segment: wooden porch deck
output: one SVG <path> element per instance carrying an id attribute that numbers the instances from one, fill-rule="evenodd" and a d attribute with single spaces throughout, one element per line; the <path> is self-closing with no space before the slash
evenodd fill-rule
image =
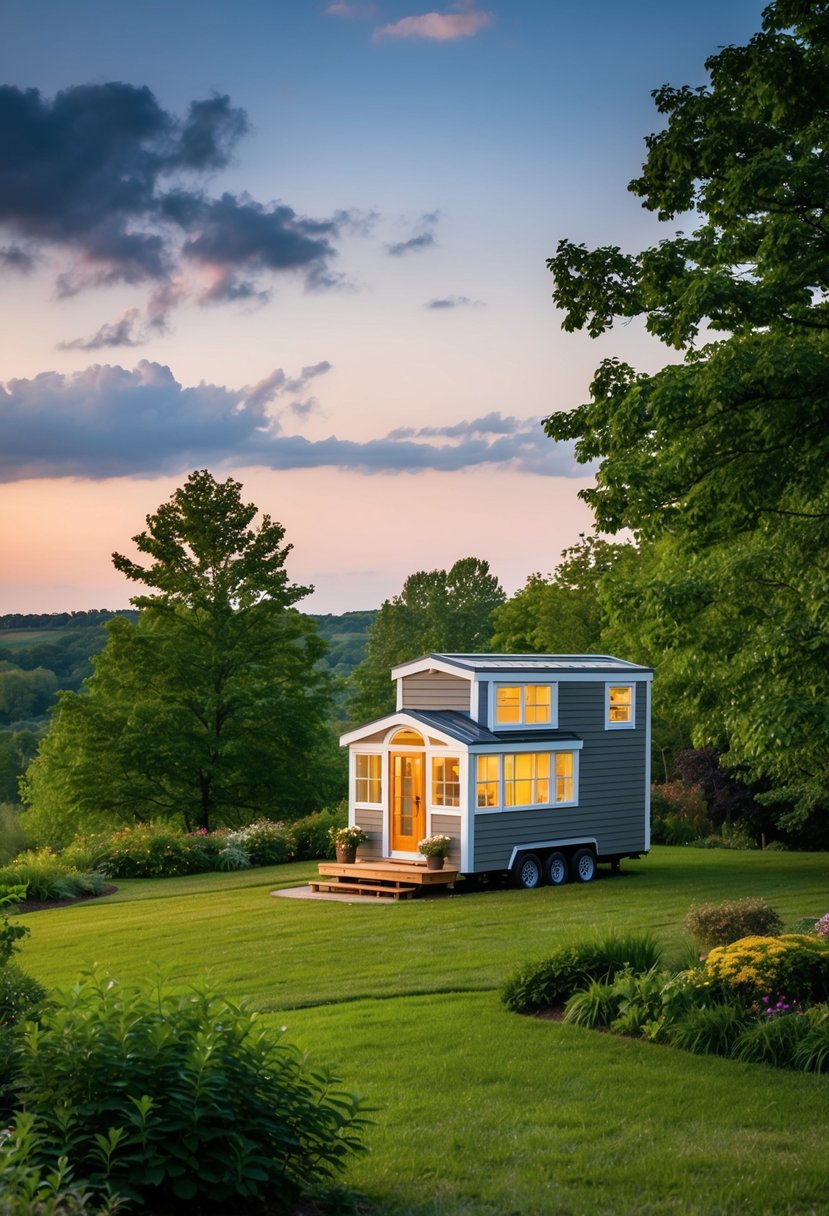
<path id="1" fill-rule="evenodd" d="M 312 891 L 341 894 L 353 894 L 369 897 L 383 897 L 396 899 L 411 898 L 422 888 L 442 886 L 451 889 L 459 873 L 457 868 L 444 865 L 443 870 L 429 870 L 425 861 L 409 861 L 386 858 L 359 860 L 351 864 L 332 862 L 318 863 L 320 879 L 311 881 L 309 885 Z"/>

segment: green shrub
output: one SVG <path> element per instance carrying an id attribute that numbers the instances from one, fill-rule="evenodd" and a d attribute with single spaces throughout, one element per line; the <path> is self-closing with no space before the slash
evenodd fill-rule
<path id="1" fill-rule="evenodd" d="M 706 974 L 748 1003 L 762 1001 L 763 997 L 780 997 L 784 995 L 791 1001 L 823 1000 L 829 993 L 829 944 L 808 935 L 788 934 L 777 937 L 748 936 L 726 946 L 716 947 L 709 952 L 705 962 Z"/>
<path id="2" fill-rule="evenodd" d="M 92 973 L 81 978 L 69 992 L 53 994 L 36 1027 L 27 1023 L 14 1062 L 14 1083 L 38 1128 L 24 1164 L 37 1169 L 53 1169 L 64 1152 L 75 1183 L 99 1191 L 106 1187 L 146 1205 L 148 1211 L 217 1210 L 255 1211 L 265 1200 L 277 1210 L 289 1210 L 297 1195 L 342 1169 L 349 1154 L 362 1148 L 360 1101 L 337 1088 L 337 1079 L 310 1067 L 300 1052 L 263 1026 L 252 1013 L 205 990 L 176 995 L 159 984 L 146 992 Z"/>
<path id="3" fill-rule="evenodd" d="M 811 1007 L 803 1016 L 808 1025 L 808 1030 L 799 1041 L 795 1053 L 795 1063 L 797 1067 L 809 1072 L 824 1073 L 829 1072 L 829 1005 L 822 1004 Z"/>
<path id="4" fill-rule="evenodd" d="M 40 1168 L 29 1163 L 38 1139 L 33 1129 L 34 1119 L 30 1114 L 18 1114 L 13 1125 L 0 1135 L 0 1216 L 113 1216 L 124 1207 L 123 1201 L 114 1195 L 99 1199 L 83 1188 L 71 1186 L 66 1160 L 60 1161 L 55 1169 Z"/>
<path id="5" fill-rule="evenodd" d="M 251 858 L 245 846 L 240 842 L 227 838 L 215 858 L 215 869 L 222 871 L 236 871 L 251 867 Z"/>
<path id="6" fill-rule="evenodd" d="M 25 899 L 45 901 L 74 898 L 80 895 L 99 895 L 106 883 L 106 876 L 101 871 L 83 872 L 76 869 L 63 858 L 47 848 L 21 854 L 6 866 L 0 869 L 0 892 L 19 886 L 25 888 Z"/>
<path id="7" fill-rule="evenodd" d="M 761 898 L 750 897 L 714 904 L 692 905 L 684 921 L 684 927 L 698 942 L 704 948 L 727 945 L 747 936 L 774 936 L 782 930 L 782 922 L 778 913 Z"/>
<path id="8" fill-rule="evenodd" d="M 102 864 L 109 876 L 115 878 L 135 878 L 172 877 L 198 872 L 201 868 L 201 852 L 184 833 L 169 824 L 141 823 L 119 830 L 111 835 L 108 850 Z"/>
<path id="9" fill-rule="evenodd" d="M 613 983 L 613 993 L 618 1013 L 610 1025 L 616 1033 L 657 1039 L 665 1021 L 661 994 L 669 975 L 654 968 L 643 973 L 626 970 L 617 975 Z"/>
<path id="10" fill-rule="evenodd" d="M 725 1056 L 730 1056 L 739 1037 L 749 1024 L 749 1015 L 743 1007 L 734 1003 L 722 1003 L 693 1008 L 668 1026 L 666 1030 L 667 1041 L 672 1045 L 697 1054 L 715 1054 Z"/>
<path id="11" fill-rule="evenodd" d="M 25 833 L 20 821 L 20 808 L 10 803 L 0 802 L 0 865 L 5 865 L 26 847 Z"/>
<path id="12" fill-rule="evenodd" d="M 570 996 L 565 1005 L 563 1022 L 591 1029 L 605 1029 L 610 1027 L 611 1023 L 618 1014 L 618 1001 L 613 982 L 606 980 L 590 980 L 586 987 Z"/>
<path id="13" fill-rule="evenodd" d="M 637 972 L 647 970 L 659 962 L 659 948 L 649 935 L 630 935 L 609 934 L 594 941 L 572 946 L 559 946 L 545 959 L 520 966 L 501 986 L 501 999 L 508 1009 L 515 1012 L 529 1012 L 561 1006 L 592 979 L 611 979 L 626 967 Z"/>
<path id="14" fill-rule="evenodd" d="M 316 860 L 333 859 L 335 855 L 335 846 L 329 835 L 329 829 L 347 826 L 347 803 L 342 803 L 338 807 L 314 813 L 293 823 L 291 827 L 295 842 L 296 860 Z"/>
<path id="15" fill-rule="evenodd" d="M 285 823 L 261 819 L 229 834 L 228 841 L 243 846 L 249 857 L 249 864 L 256 866 L 286 864 L 294 859 L 295 851 L 295 843 L 292 831 Z"/>
<path id="16" fill-rule="evenodd" d="M 35 979 L 19 968 L 16 964 L 9 963 L 0 968 L 0 1027 L 12 1025 L 26 1017 L 46 998 L 46 989 Z"/>
<path id="17" fill-rule="evenodd" d="M 799 1012 L 777 1017 L 765 1017 L 746 1028 L 734 1043 L 733 1057 L 746 1062 L 765 1063 L 777 1067 L 796 1068 L 796 1054 L 799 1046 L 810 1030 L 810 1020 Z"/>

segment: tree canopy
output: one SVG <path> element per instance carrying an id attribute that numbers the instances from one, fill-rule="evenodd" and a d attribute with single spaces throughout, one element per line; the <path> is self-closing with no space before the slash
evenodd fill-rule
<path id="1" fill-rule="evenodd" d="M 506 597 L 496 576 L 491 573 L 488 562 L 473 557 L 457 560 L 449 570 L 419 571 L 407 577 L 400 593 L 383 603 L 369 631 L 364 659 L 351 676 L 353 692 L 348 709 L 354 722 L 367 721 L 394 710 L 395 690 L 390 678 L 390 669 L 397 664 L 433 651 L 449 653 L 477 652 L 490 649 L 493 613 Z"/>
<path id="2" fill-rule="evenodd" d="M 325 725 L 331 688 L 318 663 L 325 648 L 313 624 L 291 606 L 310 589 L 291 584 L 283 567 L 291 546 L 283 545 L 284 529 L 265 515 L 255 527 L 256 506 L 242 502 L 239 482 L 217 483 L 207 471 L 198 471 L 147 522 L 147 530 L 134 538 L 138 549 L 153 559 L 148 568 L 115 553 L 115 567 L 156 592 L 136 595 L 132 602 L 141 610 L 136 624 L 121 616 L 108 623 L 108 641 L 82 694 L 62 693 L 53 723 L 26 780 L 27 823 L 41 836 L 64 830 L 68 821 L 89 823 L 108 815 L 125 820 L 175 817 L 189 828 L 236 824 L 264 815 L 291 817 L 313 808 L 315 800 L 329 793 L 333 743 Z"/>
<path id="3" fill-rule="evenodd" d="M 547 418 L 546 431 L 554 440 L 575 439 L 579 461 L 600 460 L 595 487 L 582 492 L 603 532 L 632 528 L 642 548 L 637 568 L 611 577 L 616 633 L 658 669 L 657 695 L 688 716 L 696 746 L 714 745 L 752 779 L 768 783 L 794 823 L 829 803 L 829 600 L 829 216 L 829 5 L 825 0 L 778 0 L 764 11 L 762 28 L 745 47 L 726 47 L 707 61 L 708 85 L 660 88 L 652 95 L 666 126 L 648 139 L 643 171 L 628 187 L 666 224 L 690 212 L 691 235 L 679 231 L 639 254 L 562 242 L 548 264 L 554 276 L 554 301 L 564 309 L 564 328 L 600 335 L 619 318 L 642 317 L 659 340 L 684 352 L 683 361 L 646 376 L 612 357 L 599 364 L 586 405 Z"/>

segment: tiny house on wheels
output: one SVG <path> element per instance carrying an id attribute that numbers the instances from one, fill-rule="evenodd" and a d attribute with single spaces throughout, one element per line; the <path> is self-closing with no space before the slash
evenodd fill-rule
<path id="1" fill-rule="evenodd" d="M 418 841 L 431 834 L 446 834 L 452 841 L 447 864 L 463 875 L 509 871 L 521 887 L 591 880 L 600 861 L 617 867 L 623 857 L 637 857 L 649 850 L 650 728 L 650 669 L 610 656 L 430 654 L 392 669 L 397 688 L 397 711 L 343 735 L 340 742 L 349 749 L 349 822 L 364 829 L 369 840 L 359 848 L 361 861 L 418 861 Z"/>

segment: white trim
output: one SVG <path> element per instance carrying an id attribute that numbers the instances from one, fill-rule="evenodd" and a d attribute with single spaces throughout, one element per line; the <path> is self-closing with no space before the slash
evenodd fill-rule
<path id="1" fill-rule="evenodd" d="M 605 681 L 604 696 L 604 728 L 609 731 L 618 730 L 634 730 L 636 725 L 636 687 L 634 682 L 627 680 Z M 631 694 L 631 715 L 629 721 L 611 722 L 610 717 L 610 688 L 630 688 Z"/>
<path id="2" fill-rule="evenodd" d="M 540 739 L 517 742 L 506 740 L 491 744 L 467 744 L 470 755 L 477 754 L 514 754 L 530 752 L 547 751 L 553 752 L 562 751 L 579 751 L 583 749 L 584 744 L 582 739 L 564 740 L 546 740 Z"/>
<path id="3" fill-rule="evenodd" d="M 651 731 L 651 703 L 650 688 L 646 688 L 646 708 L 645 747 L 645 852 L 649 852 L 651 847 L 651 819 L 650 808 L 651 786 L 651 752 L 652 748 Z"/>
<path id="4" fill-rule="evenodd" d="M 399 680 L 406 676 L 426 672 L 433 671 L 453 675 L 468 681 L 473 680 L 475 673 L 468 669 L 463 668 L 436 657 L 428 655 L 396 666 L 391 669 L 391 679 Z"/>

